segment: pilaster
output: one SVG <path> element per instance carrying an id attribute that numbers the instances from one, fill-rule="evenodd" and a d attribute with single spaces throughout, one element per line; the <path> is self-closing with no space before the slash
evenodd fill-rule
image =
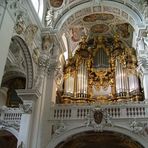
<path id="1" fill-rule="evenodd" d="M 40 95 L 39 91 L 37 90 L 30 89 L 26 90 L 22 89 L 23 90 L 17 90 L 17 92 L 18 96 L 22 99 L 23 103 L 24 104 L 20 106 L 20 109 L 22 109 L 24 113 L 22 115 L 20 124 L 19 137 L 18 142 L 18 146 L 20 146 L 20 145 L 25 147 L 26 148 L 30 148 L 31 134 L 31 130 L 33 127 L 35 123 L 33 118 L 35 113 L 35 106 L 36 102 Z"/>

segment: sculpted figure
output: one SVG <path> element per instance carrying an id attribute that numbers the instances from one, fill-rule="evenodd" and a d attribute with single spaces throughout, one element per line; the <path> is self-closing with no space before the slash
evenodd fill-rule
<path id="1" fill-rule="evenodd" d="M 28 45 L 31 45 L 37 32 L 38 28 L 36 25 L 32 24 L 31 24 L 29 25 L 28 25 L 25 31 L 25 35 L 24 33 L 25 37 L 25 40 Z"/>
<path id="2" fill-rule="evenodd" d="M 53 43 L 51 38 L 49 34 L 47 34 L 43 36 L 42 41 L 42 49 L 45 50 L 51 51 L 52 47 L 53 47 Z"/>
<path id="3" fill-rule="evenodd" d="M 54 15 L 54 11 L 52 10 L 48 10 L 47 13 L 45 20 L 46 18 L 46 25 L 51 28 L 53 28 Z"/>
<path id="4" fill-rule="evenodd" d="M 17 34 L 20 34 L 24 32 L 25 28 L 25 24 L 22 16 L 20 14 L 17 18 L 17 20 L 16 24 L 14 28 Z"/>

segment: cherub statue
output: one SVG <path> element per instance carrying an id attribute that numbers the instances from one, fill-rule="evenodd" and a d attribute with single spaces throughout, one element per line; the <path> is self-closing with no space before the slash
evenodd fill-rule
<path id="1" fill-rule="evenodd" d="M 80 41 L 79 45 L 81 49 L 86 49 L 87 45 L 87 36 L 86 35 L 82 35 L 81 39 L 81 43 Z"/>

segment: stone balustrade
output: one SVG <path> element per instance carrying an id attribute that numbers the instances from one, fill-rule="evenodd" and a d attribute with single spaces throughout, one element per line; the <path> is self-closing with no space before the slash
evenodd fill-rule
<path id="1" fill-rule="evenodd" d="M 92 104 L 76 105 L 69 105 L 71 104 L 63 105 L 65 104 L 58 105 L 54 105 L 51 109 L 52 114 L 50 116 L 50 120 L 74 120 L 85 119 L 88 115 L 92 114 L 93 110 L 98 109 L 100 109 L 106 111 L 109 116 L 113 119 L 117 119 L 132 118 L 143 118 L 148 117 L 148 103 L 142 102 L 128 102 L 128 103 L 108 104 L 109 105 Z"/>
<path id="2" fill-rule="evenodd" d="M 22 111 L 18 108 L 1 108 L 0 111 L 0 120 L 4 122 L 11 123 L 13 122 L 20 123 L 21 118 L 22 114 Z"/>

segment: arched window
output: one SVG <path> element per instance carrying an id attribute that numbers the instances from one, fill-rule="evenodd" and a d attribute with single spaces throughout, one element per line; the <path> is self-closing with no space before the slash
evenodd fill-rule
<path id="1" fill-rule="evenodd" d="M 42 20 L 43 12 L 43 0 L 31 0 L 32 3 L 36 12 L 38 15 L 40 20 Z"/>

